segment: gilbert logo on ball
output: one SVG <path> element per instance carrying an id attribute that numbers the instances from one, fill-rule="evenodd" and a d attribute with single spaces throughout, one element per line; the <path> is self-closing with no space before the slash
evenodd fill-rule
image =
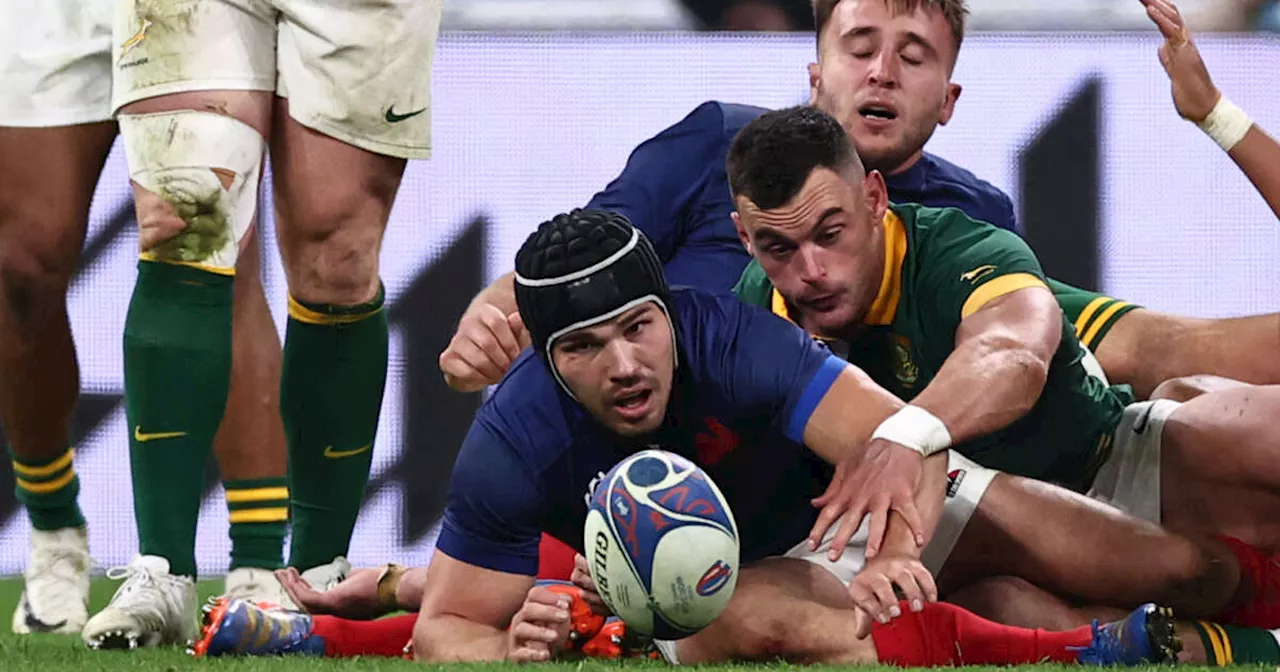
<path id="1" fill-rule="evenodd" d="M 635 631 L 661 639 L 680 639 L 703 629 L 722 613 L 736 586 L 739 564 L 739 538 L 734 518 L 726 500 L 708 474 L 688 460 L 668 451 L 644 450 L 621 461 L 596 484 L 590 496 L 584 536 L 592 577 L 604 602 Z"/>

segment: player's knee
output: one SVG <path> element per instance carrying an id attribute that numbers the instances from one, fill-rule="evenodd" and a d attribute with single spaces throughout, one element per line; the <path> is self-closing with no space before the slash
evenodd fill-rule
<path id="1" fill-rule="evenodd" d="M 140 229 L 140 247 L 144 258 L 160 261 L 197 264 L 218 269 L 234 269 L 241 244 L 249 232 L 254 216 L 265 140 L 253 127 L 231 116 L 209 112 L 178 110 L 145 114 L 121 114 L 119 120 L 131 179 L 134 183 L 135 201 Z"/>
<path id="2" fill-rule="evenodd" d="M 311 227 L 301 238 L 294 236 L 294 248 L 287 258 L 290 292 L 297 300 L 307 303 L 354 306 L 369 301 L 376 292 L 378 285 L 378 260 L 382 228 L 381 221 L 372 226 L 369 220 L 357 213 L 350 213 L 341 219 L 328 219 L 328 225 Z"/>
<path id="3" fill-rule="evenodd" d="M 0 236 L 0 307 L 9 321 L 20 324 L 33 324 L 64 310 L 66 293 L 75 266 L 75 254 L 60 253 L 51 246 L 37 246 Z M 0 231 L 14 229 L 0 222 Z M 27 222 L 26 225 L 37 226 L 39 222 Z"/>

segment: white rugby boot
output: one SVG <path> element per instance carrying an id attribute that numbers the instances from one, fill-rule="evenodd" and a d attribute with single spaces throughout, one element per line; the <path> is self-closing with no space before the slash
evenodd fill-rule
<path id="1" fill-rule="evenodd" d="M 224 586 L 224 596 L 228 598 L 238 598 L 257 605 L 269 605 L 292 611 L 299 611 L 299 609 L 277 578 L 272 570 L 257 568 L 242 567 L 230 571 L 225 577 Z"/>
<path id="2" fill-rule="evenodd" d="M 12 629 L 15 634 L 46 633 L 74 634 L 80 631 L 88 618 L 89 576 L 93 564 L 89 554 L 86 529 L 82 526 L 51 531 L 31 530 L 31 553 L 24 575 L 24 589 L 13 614 Z"/>
<path id="3" fill-rule="evenodd" d="M 331 562 L 311 568 L 301 573 L 301 577 L 317 591 L 322 592 L 329 590 L 345 579 L 351 570 L 351 565 L 344 556 L 337 556 Z"/>
<path id="4" fill-rule="evenodd" d="M 123 649 L 188 643 L 198 636 L 196 615 L 197 591 L 193 577 L 171 575 L 168 561 L 163 557 L 139 555 L 128 566 L 111 568 L 107 573 L 109 579 L 125 579 L 107 606 L 89 620 L 82 631 L 82 638 L 89 647 L 96 649 Z"/>

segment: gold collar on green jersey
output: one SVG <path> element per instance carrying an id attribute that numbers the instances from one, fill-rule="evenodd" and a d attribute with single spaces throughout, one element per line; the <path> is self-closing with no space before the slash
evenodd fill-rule
<path id="1" fill-rule="evenodd" d="M 902 288 L 902 267 L 907 249 L 907 240 L 904 222 L 889 208 L 883 218 L 885 249 L 885 261 L 882 281 L 878 293 L 865 318 L 865 324 L 880 326 L 892 324 L 900 300 Z M 776 288 L 772 290 L 771 307 L 773 313 L 792 322 L 785 300 Z"/>

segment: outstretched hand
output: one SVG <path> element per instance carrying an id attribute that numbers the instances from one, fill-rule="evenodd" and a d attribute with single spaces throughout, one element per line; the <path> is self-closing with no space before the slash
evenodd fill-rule
<path id="1" fill-rule="evenodd" d="M 1145 7 L 1148 15 L 1160 30 L 1166 41 L 1159 49 L 1160 61 L 1171 81 L 1172 95 L 1177 112 L 1185 119 L 1198 123 L 1206 118 L 1220 99 L 1221 93 L 1213 83 L 1201 56 L 1176 6 L 1170 0 L 1140 0 Z"/>

